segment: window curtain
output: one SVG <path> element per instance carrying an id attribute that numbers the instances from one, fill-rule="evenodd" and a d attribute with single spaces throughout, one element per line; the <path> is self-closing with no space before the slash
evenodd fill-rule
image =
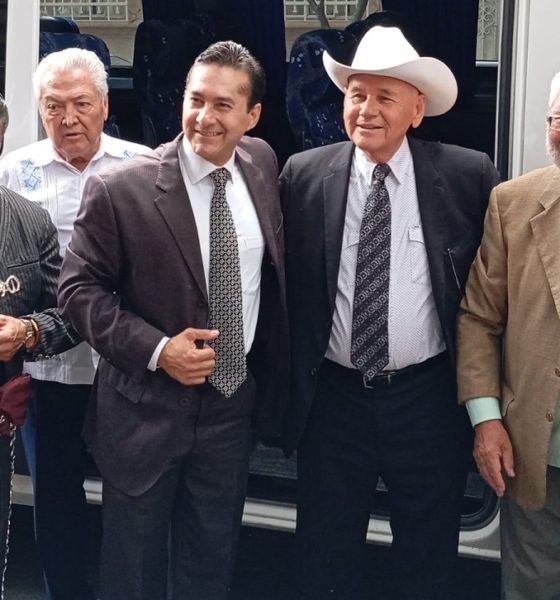
<path id="1" fill-rule="evenodd" d="M 433 56 L 445 62 L 453 72 L 459 84 L 459 104 L 470 103 L 474 94 L 478 14 L 478 0 L 383 0 L 383 8 L 401 14 L 409 25 L 409 39 L 421 55 Z"/>

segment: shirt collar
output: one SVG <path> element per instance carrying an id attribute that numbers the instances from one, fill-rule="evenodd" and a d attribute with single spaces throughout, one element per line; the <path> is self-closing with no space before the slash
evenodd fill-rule
<path id="1" fill-rule="evenodd" d="M 179 158 L 190 181 L 194 185 L 198 183 L 205 177 L 218 168 L 217 166 L 203 158 L 195 152 L 187 138 L 183 136 L 181 147 L 183 152 L 179 152 Z M 222 167 L 228 170 L 232 183 L 234 180 L 235 152 L 226 163 Z"/>
<path id="2" fill-rule="evenodd" d="M 395 178 L 398 184 L 402 183 L 404 179 L 410 172 L 412 165 L 412 156 L 407 138 L 405 137 L 399 148 L 387 163 L 391 169 L 391 173 Z M 377 163 L 372 162 L 365 153 L 365 152 L 356 146 L 354 155 L 355 159 L 355 165 L 358 172 L 368 183 L 371 183 L 372 174 Z"/>
<path id="3" fill-rule="evenodd" d="M 51 139 L 47 138 L 38 142 L 37 153 L 34 159 L 35 166 L 45 166 L 55 161 L 71 167 L 69 163 L 61 157 L 55 149 Z M 125 148 L 117 139 L 102 133 L 99 149 L 90 161 L 89 165 L 106 155 L 118 158 L 125 158 Z"/>

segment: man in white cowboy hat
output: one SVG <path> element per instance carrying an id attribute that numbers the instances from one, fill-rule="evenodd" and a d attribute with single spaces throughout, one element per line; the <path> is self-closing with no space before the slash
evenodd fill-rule
<path id="1" fill-rule="evenodd" d="M 489 194 L 499 177 L 488 156 L 480 152 L 407 137 L 408 128 L 418 126 L 424 117 L 448 112 L 456 100 L 457 86 L 452 72 L 439 60 L 419 56 L 397 28 L 374 27 L 362 38 L 351 67 L 337 63 L 325 51 L 323 58 L 328 75 L 344 93 L 344 122 L 350 141 L 307 151 L 290 157 L 280 177 L 284 211 L 288 297 L 292 346 L 292 397 L 285 429 L 286 452 L 298 448 L 298 482 L 297 559 L 301 597 L 357 600 L 362 597 L 366 532 L 379 475 L 389 490 L 393 539 L 394 591 L 400 600 L 434 600 L 456 598 L 453 587 L 461 507 L 470 444 L 464 411 L 458 407 L 454 372 L 456 315 L 467 274 L 479 243 Z"/>

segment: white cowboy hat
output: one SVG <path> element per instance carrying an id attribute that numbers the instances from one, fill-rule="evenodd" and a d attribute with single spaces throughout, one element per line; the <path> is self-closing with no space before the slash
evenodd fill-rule
<path id="1" fill-rule="evenodd" d="M 351 66 L 344 65 L 334 60 L 325 49 L 323 56 L 323 62 L 328 75 L 338 88 L 345 92 L 349 76 L 360 73 L 392 77 L 406 82 L 414 86 L 426 96 L 425 116 L 436 116 L 447 112 L 455 103 L 457 96 L 457 83 L 451 70 L 440 60 L 430 57 L 420 57 L 398 28 L 375 26 L 368 30 L 359 43 Z"/>

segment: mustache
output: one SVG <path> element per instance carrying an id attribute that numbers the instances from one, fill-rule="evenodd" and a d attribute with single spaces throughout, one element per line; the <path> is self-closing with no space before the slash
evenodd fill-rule
<path id="1" fill-rule="evenodd" d="M 558 167 L 560 167 L 560 142 L 551 142 L 551 141 L 549 136 L 547 132 L 546 139 L 546 146 L 547 152 L 549 156 Z"/>

